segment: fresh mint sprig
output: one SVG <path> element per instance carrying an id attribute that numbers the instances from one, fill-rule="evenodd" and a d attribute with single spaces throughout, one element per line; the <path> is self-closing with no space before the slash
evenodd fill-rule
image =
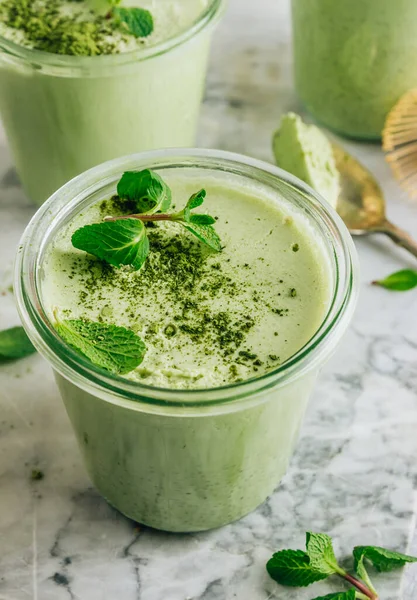
<path id="1" fill-rule="evenodd" d="M 138 172 L 125 172 L 117 186 L 118 195 L 123 199 L 134 203 L 140 212 L 125 216 L 106 217 L 103 223 L 87 225 L 75 231 L 72 237 L 73 246 L 88 253 L 117 267 L 128 265 L 137 271 L 141 268 L 149 254 L 149 241 L 144 223 L 158 221 L 168 221 L 182 225 L 202 242 L 218 253 L 222 250 L 220 238 L 212 226 L 216 220 L 210 215 L 194 213 L 192 210 L 202 205 L 207 192 L 203 189 L 192 195 L 182 210 L 173 213 L 159 212 L 168 210 L 171 206 L 172 196 L 171 190 L 158 174 L 148 169 Z"/>
<path id="2" fill-rule="evenodd" d="M 36 352 L 36 350 L 30 341 L 23 328 L 18 326 L 0 331 L 0 363 L 12 360 L 23 358 L 31 354 Z"/>
<path id="3" fill-rule="evenodd" d="M 206 191 L 202 189 L 191 196 L 182 210 L 174 213 L 166 213 L 157 211 L 165 211 L 171 206 L 172 194 L 168 186 L 157 173 L 148 169 L 138 172 L 125 172 L 117 187 L 118 194 L 121 198 L 136 202 L 138 207 L 139 213 L 126 216 L 106 217 L 105 222 L 114 222 L 134 218 L 144 222 L 155 221 L 169 221 L 181 224 L 201 241 L 216 251 L 220 252 L 222 248 L 220 239 L 213 227 L 215 220 L 211 215 L 193 213 L 192 210 L 202 205 L 206 196 Z"/>
<path id="4" fill-rule="evenodd" d="M 417 271 L 409 269 L 405 269 L 396 272 L 392 274 L 381 280 L 372 281 L 373 285 L 377 285 L 393 291 L 407 291 L 417 287 Z"/>
<path id="5" fill-rule="evenodd" d="M 116 24 L 122 29 L 126 30 L 131 34 L 138 38 L 149 36 L 153 31 L 154 25 L 152 14 L 146 9 L 135 7 L 120 7 L 121 0 L 108 0 L 111 7 L 107 15 L 108 18 L 112 18 Z"/>
<path id="6" fill-rule="evenodd" d="M 266 566 L 269 575 L 281 585 L 298 587 L 307 586 L 317 581 L 323 580 L 332 575 L 338 575 L 356 588 L 315 598 L 314 600 L 379 600 L 379 597 L 366 570 L 365 561 L 370 561 L 377 571 L 389 571 L 401 567 L 410 562 L 417 562 L 417 558 L 375 546 L 356 546 L 353 551 L 355 572 L 357 577 L 353 576 L 339 565 L 334 553 L 332 541 L 328 535 L 320 533 L 306 532 L 306 552 L 299 550 L 282 550 L 274 554 Z"/>

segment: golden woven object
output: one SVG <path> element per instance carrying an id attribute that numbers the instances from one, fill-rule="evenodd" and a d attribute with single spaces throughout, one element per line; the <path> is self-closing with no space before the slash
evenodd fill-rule
<path id="1" fill-rule="evenodd" d="M 399 182 L 403 189 L 407 191 L 411 197 L 417 198 L 417 89 L 413 89 L 406 93 L 391 110 L 386 120 L 382 136 L 383 142 L 383 148 L 386 153 L 386 159 L 390 165 L 396 178 Z"/>

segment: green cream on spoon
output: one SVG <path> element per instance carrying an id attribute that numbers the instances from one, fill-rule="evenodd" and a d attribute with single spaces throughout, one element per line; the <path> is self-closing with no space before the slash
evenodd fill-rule
<path id="1" fill-rule="evenodd" d="M 314 125 L 308 125 L 303 122 L 300 116 L 293 113 L 289 113 L 282 116 L 279 127 L 273 136 L 273 151 L 277 165 L 302 180 L 314 189 L 335 208 L 340 190 L 339 174 L 336 165 L 331 144 L 324 134 Z"/>

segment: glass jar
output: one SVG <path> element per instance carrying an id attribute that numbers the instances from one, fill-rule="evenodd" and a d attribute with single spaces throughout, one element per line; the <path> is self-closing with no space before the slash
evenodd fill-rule
<path id="1" fill-rule="evenodd" d="M 163 147 L 189 146 L 194 144 L 204 84 L 213 25 L 218 19 L 224 7 L 224 0 L 212 0 L 196 22 L 180 34 L 154 46 L 116 55 L 86 56 L 64 56 L 25 48 L 0 37 L 0 112 L 18 173 L 29 198 L 39 205 L 68 180 L 87 169 L 108 160 L 131 153 Z"/>
<path id="2" fill-rule="evenodd" d="M 387 114 L 401 96 L 411 88 L 417 86 L 417 1 L 410 0 L 292 0 L 293 36 L 296 87 L 301 100 L 314 118 L 337 133 L 359 139 L 379 141 Z"/>
<path id="3" fill-rule="evenodd" d="M 17 257 L 15 287 L 17 302 L 24 327 L 35 345 L 52 366 L 91 479 L 110 504 L 132 519 L 158 529 L 186 532 L 214 528 L 238 519 L 258 506 L 275 488 L 284 474 L 295 445 L 310 393 L 319 370 L 338 343 L 351 318 L 357 296 L 357 258 L 351 237 L 338 215 L 309 188 L 300 181 L 274 166 L 238 155 L 219 151 L 168 149 L 121 158 L 95 168 L 74 179 L 59 190 L 39 209 L 24 234 Z M 261 377 L 217 388 L 182 390 L 157 388 L 118 377 L 97 367 L 62 342 L 49 320 L 42 302 L 42 267 L 46 249 L 53 238 L 79 211 L 114 194 L 118 180 L 124 171 L 145 168 L 160 170 L 175 169 L 194 177 L 197 172 L 271 194 L 307 219 L 311 235 L 323 245 L 324 256 L 328 256 L 332 297 L 327 315 L 312 339 L 285 363 Z"/>

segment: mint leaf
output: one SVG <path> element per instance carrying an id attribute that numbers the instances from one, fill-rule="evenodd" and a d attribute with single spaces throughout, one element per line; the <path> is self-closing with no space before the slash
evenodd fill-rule
<path id="1" fill-rule="evenodd" d="M 198 207 L 202 205 L 206 196 L 206 191 L 203 189 L 198 192 L 192 195 L 189 199 L 184 209 L 179 214 L 178 212 L 178 217 L 183 218 L 186 222 L 190 222 L 191 214 L 191 210 Z"/>
<path id="2" fill-rule="evenodd" d="M 316 598 L 312 600 L 355 600 L 356 596 L 355 588 L 351 588 L 350 590 L 343 592 L 331 593 L 325 596 L 316 597 Z"/>
<path id="3" fill-rule="evenodd" d="M 274 554 L 267 564 L 266 567 L 269 574 L 273 579 L 282 585 L 298 587 L 302 587 L 307 586 L 317 581 L 327 578 L 327 574 L 322 573 L 316 570 L 311 566 L 309 556 L 304 551 L 298 550 L 289 550 L 280 551 Z"/>
<path id="4" fill-rule="evenodd" d="M 153 214 L 159 211 L 164 212 L 171 206 L 172 193 L 169 187 L 157 173 L 148 169 L 137 172 L 132 171 L 124 173 L 117 186 L 117 193 L 121 198 L 135 201 L 137 205 L 137 209 L 139 213 Z"/>
<path id="5" fill-rule="evenodd" d="M 69 320 L 57 321 L 55 328 L 64 341 L 87 358 L 96 365 L 116 374 L 126 374 L 136 368 L 142 361 L 147 348 L 142 339 L 132 331 L 122 327 L 80 319 L 78 320 Z"/>
<path id="6" fill-rule="evenodd" d="M 361 555 L 372 563 L 376 570 L 380 572 L 390 571 L 402 567 L 407 563 L 417 562 L 417 557 L 407 555 L 375 546 L 356 546 L 353 551 L 356 563 L 356 557 L 360 557 Z"/>
<path id="7" fill-rule="evenodd" d="M 201 214 L 192 214 L 191 216 L 190 214 L 189 222 L 194 224 L 205 225 L 210 225 L 214 223 L 215 223 L 215 219 L 209 215 Z"/>
<path id="8" fill-rule="evenodd" d="M 353 551 L 354 561 L 354 567 L 355 571 L 359 577 L 369 588 L 371 590 L 376 593 L 376 591 L 364 565 L 364 557 L 365 559 L 364 547 L 355 547 Z"/>
<path id="9" fill-rule="evenodd" d="M 148 10 L 134 7 L 128 8 L 114 7 L 112 13 L 116 21 L 120 24 L 136 37 L 139 38 L 148 36 L 153 32 L 154 26 L 152 14 Z"/>
<path id="10" fill-rule="evenodd" d="M 190 197 L 184 209 L 180 212 L 174 215 L 174 220 L 185 226 L 187 230 L 194 234 L 198 239 L 212 248 L 217 251 L 222 251 L 221 242 L 219 237 L 211 225 L 215 223 L 215 219 L 208 215 L 191 213 L 191 210 L 202 205 L 206 196 L 206 191 L 202 189 Z"/>
<path id="11" fill-rule="evenodd" d="M 318 571 L 326 575 L 331 575 L 340 572 L 341 570 L 337 562 L 334 552 L 331 538 L 328 535 L 319 533 L 307 532 L 306 535 L 306 545 L 307 553 L 309 557 L 311 566 Z"/>
<path id="12" fill-rule="evenodd" d="M 145 261 L 149 251 L 149 241 L 147 237 L 146 229 L 142 221 L 133 218 L 129 219 L 105 222 L 97 224 L 87 225 L 75 231 L 72 237 L 72 243 L 74 247 L 93 255 L 102 260 L 114 266 L 118 267 L 122 265 L 130 265 L 136 270 L 140 269 Z"/>
<path id="13" fill-rule="evenodd" d="M 201 241 L 210 247 L 214 250 L 219 252 L 222 250 L 221 241 L 218 235 L 214 229 L 211 225 L 201 225 L 197 223 L 191 222 L 181 222 L 185 227 L 189 231 L 197 237 Z"/>
<path id="14" fill-rule="evenodd" d="M 8 360 L 19 359 L 36 352 L 36 350 L 30 341 L 23 328 L 19 326 L 0 331 L 0 363 Z"/>
<path id="15" fill-rule="evenodd" d="M 205 189 L 201 189 L 190 197 L 185 208 L 185 210 L 191 210 L 198 207 L 202 205 L 206 196 L 206 192 Z"/>
<path id="16" fill-rule="evenodd" d="M 373 281 L 372 283 L 390 290 L 397 291 L 407 291 L 417 287 L 417 271 L 412 270 L 408 269 L 404 269 L 394 273 L 385 278 L 385 279 Z"/>

